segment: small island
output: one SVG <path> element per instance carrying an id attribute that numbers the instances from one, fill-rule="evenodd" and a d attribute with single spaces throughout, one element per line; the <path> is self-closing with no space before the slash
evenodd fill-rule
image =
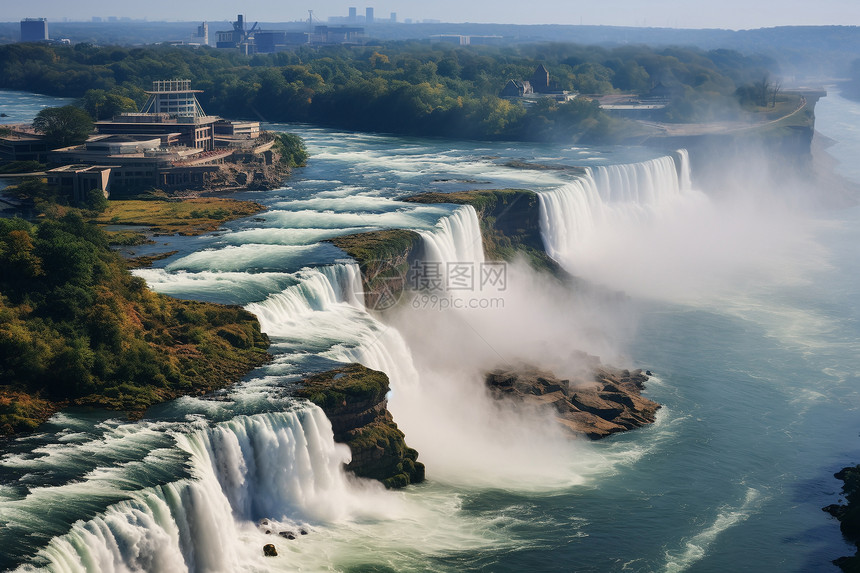
<path id="1" fill-rule="evenodd" d="M 359 364 L 351 364 L 331 371 L 311 376 L 299 383 L 294 395 L 309 400 L 322 408 L 331 422 L 335 441 L 347 444 L 352 452 L 352 460 L 345 468 L 357 476 L 379 480 L 388 488 L 401 488 L 424 480 L 424 465 L 417 461 L 418 452 L 406 445 L 404 434 L 397 426 L 387 408 L 386 396 L 390 388 L 388 378 L 384 373 L 369 369 Z"/>

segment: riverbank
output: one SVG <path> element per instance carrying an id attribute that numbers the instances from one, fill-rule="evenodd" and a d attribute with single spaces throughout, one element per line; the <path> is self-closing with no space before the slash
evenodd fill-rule
<path id="1" fill-rule="evenodd" d="M 844 573 L 855 573 L 860 572 L 860 465 L 844 468 L 835 474 L 835 478 L 843 482 L 842 495 L 845 503 L 832 504 L 822 509 L 837 519 L 840 523 L 840 529 L 844 538 L 858 548 L 858 552 L 853 556 L 843 556 L 833 561 Z"/>
<path id="2" fill-rule="evenodd" d="M 204 394 L 231 384 L 268 360 L 269 338 L 261 332 L 258 318 L 240 307 L 173 298 L 151 291 L 143 280 L 130 274 L 124 261 L 109 248 L 107 238 L 97 227 L 84 221 L 78 211 L 72 209 L 34 224 L 18 219 L 0 219 L 0 267 L 5 271 L 0 279 L 0 376 L 0 435 L 32 430 L 60 409 L 72 405 L 120 411 L 135 419 L 152 405 L 184 395 Z"/>

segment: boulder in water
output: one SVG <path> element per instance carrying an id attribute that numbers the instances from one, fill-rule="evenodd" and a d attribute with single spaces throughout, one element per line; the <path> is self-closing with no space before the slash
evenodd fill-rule
<path id="1" fill-rule="evenodd" d="M 274 544 L 265 544 L 263 550 L 264 556 L 271 557 L 278 556 L 277 550 Z"/>
<path id="2" fill-rule="evenodd" d="M 497 399 L 514 399 L 539 408 L 549 407 L 553 409 L 556 418 L 566 429 L 575 434 L 583 434 L 592 439 L 598 439 L 614 433 L 640 427 L 654 422 L 656 413 L 660 405 L 641 396 L 641 392 L 648 377 L 639 370 L 633 372 L 602 366 L 596 357 L 585 356 L 588 365 L 586 375 L 562 381 L 551 373 L 527 365 L 514 369 L 499 369 L 487 374 L 486 382 L 492 393 Z"/>
<path id="3" fill-rule="evenodd" d="M 296 535 L 294 532 L 290 531 L 282 531 L 278 534 L 282 537 L 289 540 L 293 540 L 296 539 Z"/>

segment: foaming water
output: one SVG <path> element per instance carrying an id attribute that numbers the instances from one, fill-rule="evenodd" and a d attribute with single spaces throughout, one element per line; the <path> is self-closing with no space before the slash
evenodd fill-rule
<path id="1" fill-rule="evenodd" d="M 478 265 L 485 261 L 479 222 L 473 206 L 467 205 L 455 211 L 452 215 L 442 218 L 437 224 L 437 228 L 431 231 L 426 230 L 420 231 L 424 247 L 426 261 L 447 264 L 463 263 L 470 265 Z"/>
<path id="2" fill-rule="evenodd" d="M 169 272 L 165 269 L 137 269 L 132 272 L 147 281 L 148 286 L 158 292 L 181 298 L 190 298 L 210 300 L 224 303 L 241 304 L 251 300 L 261 300 L 273 292 L 277 292 L 294 283 L 294 276 L 290 273 L 215 272 L 211 271 L 188 272 L 184 271 Z"/>
<path id="3" fill-rule="evenodd" d="M 826 263 L 826 253 L 815 240 L 816 221 L 785 202 L 789 190 L 771 190 L 752 177 L 715 199 L 692 187 L 688 156 L 683 150 L 673 155 L 641 163 L 592 168 L 582 177 L 560 188 L 540 192 L 542 236 L 548 253 L 571 273 L 637 296 L 696 305 L 731 299 L 740 291 L 789 282 L 801 284 Z"/>
<path id="4" fill-rule="evenodd" d="M 743 500 L 737 507 L 721 507 L 712 523 L 689 539 L 685 541 L 683 549 L 677 552 L 667 552 L 665 566 L 663 570 L 667 573 L 678 573 L 686 570 L 705 556 L 709 547 L 720 533 L 748 519 L 751 513 L 755 511 L 756 507 L 765 501 L 756 489 L 748 488 Z"/>
<path id="5" fill-rule="evenodd" d="M 856 462 L 857 346 L 857 211 L 841 212 L 839 229 L 817 227 L 763 190 L 747 183 L 710 198 L 691 185 L 685 153 L 654 159 L 654 152 L 402 139 L 297 126 L 314 154 L 310 167 L 295 172 L 288 187 L 274 192 L 242 194 L 273 208 L 255 218 L 235 222 L 215 236 L 182 245 L 210 248 L 155 270 L 137 271 L 160 292 L 243 305 L 258 314 L 272 338 L 273 361 L 214 398 L 188 396 L 154 408 L 142 422 L 116 421 L 88 412 L 64 412 L 34 435 L 6 445 L 0 467 L 2 568 L 11 568 L 39 553 L 35 565 L 61 571 L 202 570 L 589 571 L 738 570 L 757 566 L 788 571 L 815 570 L 850 549 L 841 545 L 838 527 L 821 512 L 839 486 L 830 476 L 843 465 Z M 437 292 L 437 298 L 502 298 L 503 309 L 429 309 L 376 316 L 363 307 L 356 266 L 338 263 L 344 253 L 317 242 L 338 234 L 385 227 L 414 228 L 422 233 L 426 263 L 480 264 L 476 223 L 469 209 L 401 203 L 395 199 L 420 192 L 524 186 L 573 205 L 553 229 L 560 262 L 577 275 L 634 295 L 632 302 L 595 300 L 511 262 L 505 293 Z M 647 383 L 648 396 L 664 404 L 654 425 L 595 443 L 559 437 L 548 410 L 516 411 L 493 402 L 483 389 L 482 372 L 504 363 L 532 362 L 564 376 L 576 374 L 576 349 L 586 350 L 608 363 L 649 367 L 659 374 Z M 320 412 L 289 397 L 295 380 L 345 361 L 358 361 L 390 374 L 390 410 L 428 468 L 429 483 L 392 493 L 341 473 L 345 450 L 333 442 Z M 536 171 L 505 166 L 509 160 L 587 168 L 589 190 L 567 170 Z M 275 542 L 281 557 L 264 560 L 261 547 Z M 288 541 L 276 533 L 302 528 L 309 533 Z M 815 247 L 819 231 L 828 236 L 828 254 Z"/>
<path id="6" fill-rule="evenodd" d="M 325 264 L 341 256 L 340 250 L 326 242 L 312 245 L 299 246 L 287 245 L 259 245 L 255 244 L 236 246 L 227 246 L 221 249 L 212 249 L 196 252 L 171 263 L 166 268 L 169 272 L 184 271 L 198 272 L 203 271 L 234 272 L 277 272 L 292 268 L 298 268 L 311 264 Z"/>
<path id="7" fill-rule="evenodd" d="M 484 373 L 488 365 L 486 351 L 472 349 L 473 342 L 463 331 L 482 336 L 467 317 L 451 308 L 431 316 L 416 310 L 415 303 L 429 295 L 410 291 L 405 305 L 391 318 L 398 331 L 406 334 L 410 357 L 408 371 L 417 373 L 417 383 L 404 387 L 396 386 L 390 401 L 390 408 L 411 445 L 420 451 L 429 478 L 452 484 L 519 489 L 531 491 L 569 487 L 582 482 L 582 467 L 589 457 L 586 443 L 574 443 L 564 434 L 548 411 L 523 409 L 494 399 L 489 395 L 484 382 Z M 485 259 L 477 214 L 472 206 L 464 206 L 439 221 L 435 229 L 421 231 L 423 259 L 419 263 L 438 266 L 444 275 L 455 265 L 478 274 Z M 466 293 L 445 282 L 432 296 L 441 299 L 473 296 L 479 292 L 477 281 Z M 369 365 L 392 374 L 386 363 L 371 361 Z"/>
<path id="8" fill-rule="evenodd" d="M 638 164 L 604 166 L 588 169 L 583 176 L 557 189 L 540 193 L 541 231 L 547 251 L 554 259 L 567 262 L 582 242 L 601 225 L 642 220 L 679 196 L 682 191 L 689 191 L 689 187 L 681 187 L 689 184 L 689 163 L 686 159 L 686 152 L 678 152 L 684 159 L 680 168 L 687 171 L 680 176 L 672 157 L 667 156 Z M 613 216 L 627 221 L 613 221 Z"/>
<path id="9" fill-rule="evenodd" d="M 111 506 L 102 516 L 73 525 L 70 532 L 52 541 L 38 556 L 36 564 L 55 571 L 235 571 L 249 567 L 264 570 L 262 554 L 255 545 L 275 539 L 266 530 L 308 527 L 312 524 L 389 515 L 386 507 L 397 505 L 378 483 L 352 479 L 344 474 L 343 465 L 350 458 L 348 447 L 334 443 L 330 424 L 320 409 L 309 404 L 294 411 L 237 417 L 209 428 L 175 435 L 177 446 L 188 454 L 192 477 L 134 493 L 130 499 Z M 272 520 L 263 528 L 256 524 L 262 519 Z"/>

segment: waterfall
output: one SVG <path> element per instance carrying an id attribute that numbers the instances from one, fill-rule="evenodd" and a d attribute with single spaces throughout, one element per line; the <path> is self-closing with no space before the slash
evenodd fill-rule
<path id="1" fill-rule="evenodd" d="M 429 262 L 450 263 L 481 263 L 485 261 L 480 226 L 475 209 L 470 204 L 458 208 L 451 215 L 441 218 L 434 229 L 430 231 L 423 230 L 418 232 L 422 237 L 425 254 L 425 261 Z"/>
<path id="2" fill-rule="evenodd" d="M 379 484 L 347 477 L 342 465 L 350 460 L 348 447 L 334 443 L 331 426 L 321 409 L 309 404 L 295 411 L 241 416 L 205 429 L 175 435 L 178 447 L 189 455 L 191 478 L 132 493 L 131 499 L 112 505 L 99 517 L 75 523 L 67 534 L 56 538 L 38 554 L 37 564 L 58 572 L 198 571 L 229 572 L 244 570 L 262 560 L 262 544 L 285 542 L 278 534 L 282 529 L 295 531 L 312 523 L 323 523 L 354 518 L 379 518 L 385 510 L 380 498 L 385 492 Z M 258 528 L 256 523 L 265 518 L 270 525 Z"/>
<path id="3" fill-rule="evenodd" d="M 572 251 L 586 239 L 594 229 L 606 223 L 619 224 L 632 221 L 639 221 L 651 215 L 690 189 L 690 167 L 686 150 L 678 150 L 676 157 L 666 156 L 639 163 L 596 167 L 587 169 L 585 174 L 574 181 L 555 189 L 539 192 L 541 233 L 548 255 L 563 264 L 569 262 Z"/>
<path id="4" fill-rule="evenodd" d="M 361 293 L 363 289 L 359 266 L 354 263 L 342 263 L 323 267 L 303 269 L 294 275 L 298 282 L 260 302 L 248 304 L 245 308 L 256 315 L 260 321 L 262 330 L 273 338 L 273 344 L 299 342 L 304 346 L 316 346 L 325 357 L 341 362 L 358 362 L 370 368 L 384 372 L 390 377 L 392 387 L 416 384 L 417 376 L 409 349 L 397 330 L 381 323 L 366 311 Z"/>
<path id="5" fill-rule="evenodd" d="M 294 275 L 298 282 L 279 293 L 271 295 L 263 302 L 247 304 L 245 308 L 256 315 L 260 321 L 262 330 L 270 335 L 278 333 L 285 322 L 293 322 L 310 313 L 329 310 L 336 305 L 347 305 L 359 308 L 364 306 L 357 296 L 362 290 L 360 272 L 357 264 L 350 263 L 303 269 Z"/>

